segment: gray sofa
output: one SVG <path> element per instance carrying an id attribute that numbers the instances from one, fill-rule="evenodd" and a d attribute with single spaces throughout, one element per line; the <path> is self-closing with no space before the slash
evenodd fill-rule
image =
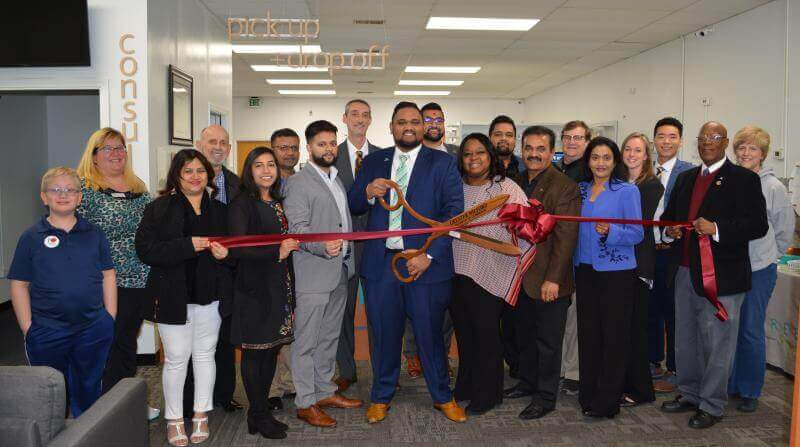
<path id="1" fill-rule="evenodd" d="M 136 447 L 147 446 L 149 442 L 145 383 L 143 379 L 131 378 L 122 380 L 77 419 L 65 419 L 66 398 L 64 378 L 61 373 L 51 367 L 1 366 L 0 371 L 0 446 L 29 447 L 47 446 L 52 447 L 83 446 L 88 447 L 105 446 Z"/>

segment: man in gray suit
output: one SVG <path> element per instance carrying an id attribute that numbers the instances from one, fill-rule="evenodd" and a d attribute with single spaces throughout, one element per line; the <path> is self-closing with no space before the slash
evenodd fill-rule
<path id="1" fill-rule="evenodd" d="M 372 120 L 371 115 L 371 109 L 368 103 L 361 99 L 354 99 L 347 102 L 342 120 L 347 126 L 348 132 L 346 140 L 338 146 L 338 155 L 335 166 L 338 171 L 338 176 L 347 191 L 351 188 L 356 174 L 361 165 L 361 161 L 370 153 L 381 149 L 368 142 L 366 134 Z M 339 376 L 333 381 L 337 384 L 339 393 L 347 390 L 357 379 L 356 365 L 354 360 L 355 346 L 355 313 L 359 284 L 359 275 L 357 270 L 360 263 L 363 247 L 361 242 L 353 242 L 356 269 L 348 284 L 348 294 L 336 358 L 339 370 Z M 351 216 L 353 231 L 364 231 L 367 215 L 357 216 Z M 368 325 L 368 332 L 370 351 L 372 346 L 370 329 Z"/>
<path id="2" fill-rule="evenodd" d="M 295 339 L 291 355 L 291 368 L 296 391 L 297 416 L 311 425 L 322 427 L 334 427 L 337 421 L 323 411 L 324 407 L 357 408 L 363 404 L 360 400 L 350 399 L 336 393 L 337 389 L 333 382 L 336 354 L 346 300 L 348 279 L 354 275 L 350 244 L 341 240 L 301 244 L 301 250 L 293 255 L 296 297 L 295 320 Z M 287 180 L 284 206 L 290 233 L 349 232 L 352 227 L 345 190 L 335 166 L 338 150 L 335 126 L 328 121 L 315 121 L 307 127 L 305 133 L 310 160 L 301 171 Z"/>

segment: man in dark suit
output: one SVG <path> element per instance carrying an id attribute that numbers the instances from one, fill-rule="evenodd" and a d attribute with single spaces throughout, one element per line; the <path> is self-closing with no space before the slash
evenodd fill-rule
<path id="1" fill-rule="evenodd" d="M 436 103 L 432 102 L 424 105 L 421 109 L 423 120 L 424 129 L 423 140 L 424 145 L 431 148 L 445 151 L 455 157 L 459 149 L 458 145 L 446 143 L 446 136 L 445 117 L 442 107 Z"/>
<path id="2" fill-rule="evenodd" d="M 574 288 L 572 259 L 578 235 L 578 223 L 561 221 L 557 223 L 554 229 L 547 239 L 536 246 L 537 251 L 535 261 L 523 277 L 523 287 L 516 306 L 511 313 L 516 336 L 516 344 L 519 350 L 519 383 L 504 392 L 506 398 L 516 398 L 531 396 L 531 402 L 518 416 L 523 419 L 538 419 L 555 409 L 559 385 L 562 346 L 567 314 Z M 528 197 L 538 200 L 543 204 L 545 212 L 556 215 L 580 215 L 581 201 L 578 187 L 575 182 L 552 166 L 552 160 L 555 150 L 555 133 L 544 126 L 533 126 L 526 129 L 522 136 L 522 153 L 527 172 L 519 182 Z"/>
<path id="3" fill-rule="evenodd" d="M 674 274 L 676 326 L 676 355 L 679 395 L 661 406 L 664 412 L 696 412 L 689 420 L 690 428 L 709 428 L 721 419 L 728 398 L 727 385 L 738 333 L 740 306 L 751 285 L 751 271 L 748 249 L 749 241 L 763 237 L 768 231 L 765 199 L 762 194 L 759 175 L 726 160 L 725 151 L 729 141 L 726 128 L 718 122 L 708 122 L 701 128 L 698 138 L 698 150 L 703 165 L 684 172 L 677 179 L 662 220 L 689 221 L 694 225 L 691 231 L 676 227 L 666 228 L 665 241 L 674 240 L 670 273 Z M 708 301 L 704 288 L 698 235 L 707 235 L 710 239 L 719 302 L 726 308 L 729 319 L 723 322 L 716 319 L 717 309 Z"/>
<path id="4" fill-rule="evenodd" d="M 652 228 L 655 240 L 656 254 L 654 280 L 650 295 L 648 306 L 648 348 L 652 377 L 656 380 L 653 385 L 656 392 L 666 393 L 674 391 L 676 387 L 675 344 L 675 311 L 673 282 L 667 279 L 667 268 L 669 264 L 669 245 L 661 241 L 661 228 Z M 677 159 L 682 142 L 683 124 L 673 117 L 666 117 L 659 120 L 654 127 L 654 145 L 658 155 L 653 168 L 665 191 L 659 203 L 653 218 L 658 220 L 666 207 L 678 176 L 683 172 L 693 167 L 693 164 Z M 660 364 L 666 359 L 666 371 Z"/>
<path id="5" fill-rule="evenodd" d="M 397 253 L 421 248 L 429 235 L 415 235 L 365 241 L 363 259 L 360 268 L 367 304 L 366 311 L 373 333 L 372 367 L 374 376 L 371 394 L 372 404 L 367 412 L 367 422 L 374 423 L 385 419 L 399 379 L 401 343 L 407 314 L 411 319 L 427 385 L 436 409 L 442 411 L 451 421 L 462 422 L 466 420 L 465 412 L 453 399 L 448 377 L 442 332 L 443 318 L 451 298 L 451 282 L 454 275 L 453 257 L 451 240 L 445 237 L 434 240 L 425 254 L 421 252 L 400 266 L 402 273 L 417 278 L 411 283 L 400 282 L 391 271 L 391 260 Z M 376 201 L 388 194 L 390 204 L 397 201 L 396 193 L 390 191 L 388 179 L 395 181 L 405 193 L 406 200 L 418 213 L 438 221 L 445 221 L 463 212 L 464 204 L 462 183 L 453 156 L 422 145 L 422 116 L 416 104 L 402 101 L 394 109 L 390 126 L 395 142 L 394 147 L 374 152 L 367 157 L 348 195 L 351 212 L 356 215 L 368 213 L 367 231 L 397 230 L 428 227 L 402 208 L 389 212 Z"/>
<path id="6" fill-rule="evenodd" d="M 222 301 L 219 309 L 222 319 L 215 355 L 216 371 L 216 377 L 213 396 L 214 407 L 221 407 L 230 412 L 242 409 L 242 405 L 233 399 L 236 384 L 235 349 L 230 340 L 231 319 L 232 309 L 229 302 Z M 202 130 L 200 140 L 196 141 L 196 146 L 206 157 L 214 169 L 213 180 L 219 191 L 215 199 L 223 203 L 229 203 L 238 192 L 240 182 L 238 177 L 224 165 L 231 150 L 228 132 L 220 125 L 211 125 Z M 189 412 L 193 406 L 193 376 L 190 362 L 184 389 L 184 408 Z"/>
<path id="7" fill-rule="evenodd" d="M 348 132 L 346 140 L 339 145 L 336 166 L 340 178 L 346 191 L 349 191 L 365 157 L 371 153 L 381 149 L 367 141 L 367 132 L 372 120 L 370 105 L 363 99 L 352 99 L 346 104 L 342 122 L 347 125 Z M 339 393 L 347 390 L 349 386 L 357 381 L 356 365 L 354 360 L 355 346 L 355 314 L 359 284 L 359 267 L 363 250 L 363 243 L 355 241 L 354 246 L 355 275 L 350 278 L 348 285 L 348 295 L 339 339 L 336 359 L 339 370 L 339 376 L 333 381 L 337 384 Z M 363 231 L 366 224 L 366 216 L 351 216 L 354 231 Z M 372 343 L 369 325 L 367 326 L 370 350 L 372 352 Z"/>

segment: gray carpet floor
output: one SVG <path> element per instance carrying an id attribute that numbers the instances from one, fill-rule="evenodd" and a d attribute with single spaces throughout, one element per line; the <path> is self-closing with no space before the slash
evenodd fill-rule
<path id="1" fill-rule="evenodd" d="M 528 403 L 527 399 L 507 400 L 498 408 L 483 416 L 470 418 L 465 424 L 452 423 L 433 408 L 423 379 L 410 380 L 403 370 L 401 377 L 401 389 L 397 392 L 387 419 L 380 424 L 366 424 L 364 409 L 348 410 L 331 409 L 328 413 L 338 421 L 337 428 L 325 429 L 310 426 L 296 418 L 293 401 L 284 399 L 286 408 L 275 416 L 290 426 L 287 439 L 276 441 L 248 434 L 244 411 L 225 413 L 220 408 L 210 413 L 211 438 L 201 445 L 210 447 L 225 446 L 247 447 L 276 445 L 297 446 L 380 446 L 410 444 L 420 445 L 489 446 L 523 447 L 528 446 L 725 446 L 788 446 L 792 391 L 792 381 L 780 372 L 768 371 L 760 407 L 756 413 L 745 414 L 735 411 L 735 401 L 730 402 L 724 420 L 710 429 L 696 430 L 688 428 L 687 423 L 690 414 L 665 414 L 659 410 L 660 403 L 673 396 L 660 394 L 656 403 L 625 409 L 613 420 L 589 421 L 581 415 L 576 396 L 560 395 L 556 411 L 537 421 L 522 421 L 516 416 Z M 139 374 L 148 381 L 150 403 L 163 407 L 159 366 L 139 367 Z M 369 396 L 370 368 L 365 361 L 359 364 L 360 380 L 345 394 L 366 400 Z M 150 446 L 167 446 L 163 418 L 150 424 Z M 240 402 L 247 402 L 240 382 L 234 397 Z M 506 387 L 515 381 L 506 377 Z"/>

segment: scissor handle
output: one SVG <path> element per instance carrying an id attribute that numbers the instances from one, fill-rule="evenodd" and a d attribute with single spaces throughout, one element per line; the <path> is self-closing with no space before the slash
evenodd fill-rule
<path id="1" fill-rule="evenodd" d="M 391 180 L 387 180 L 388 184 L 395 192 L 397 196 L 397 202 L 392 207 L 382 196 L 377 198 L 382 207 L 389 211 L 396 211 L 401 207 L 405 207 L 405 210 L 415 218 L 420 221 L 430 226 L 434 226 L 441 225 L 441 223 L 432 219 L 423 216 L 418 213 L 408 204 L 400 187 L 397 183 Z"/>
<path id="2" fill-rule="evenodd" d="M 446 234 L 445 232 L 435 232 L 428 237 L 423 246 L 418 249 L 410 249 L 405 252 L 401 252 L 394 255 L 391 262 L 391 267 L 393 272 L 398 280 L 404 283 L 410 283 L 417 279 L 419 275 L 403 276 L 397 264 L 401 259 L 405 259 L 407 262 L 415 257 L 426 253 L 433 240 Z"/>

